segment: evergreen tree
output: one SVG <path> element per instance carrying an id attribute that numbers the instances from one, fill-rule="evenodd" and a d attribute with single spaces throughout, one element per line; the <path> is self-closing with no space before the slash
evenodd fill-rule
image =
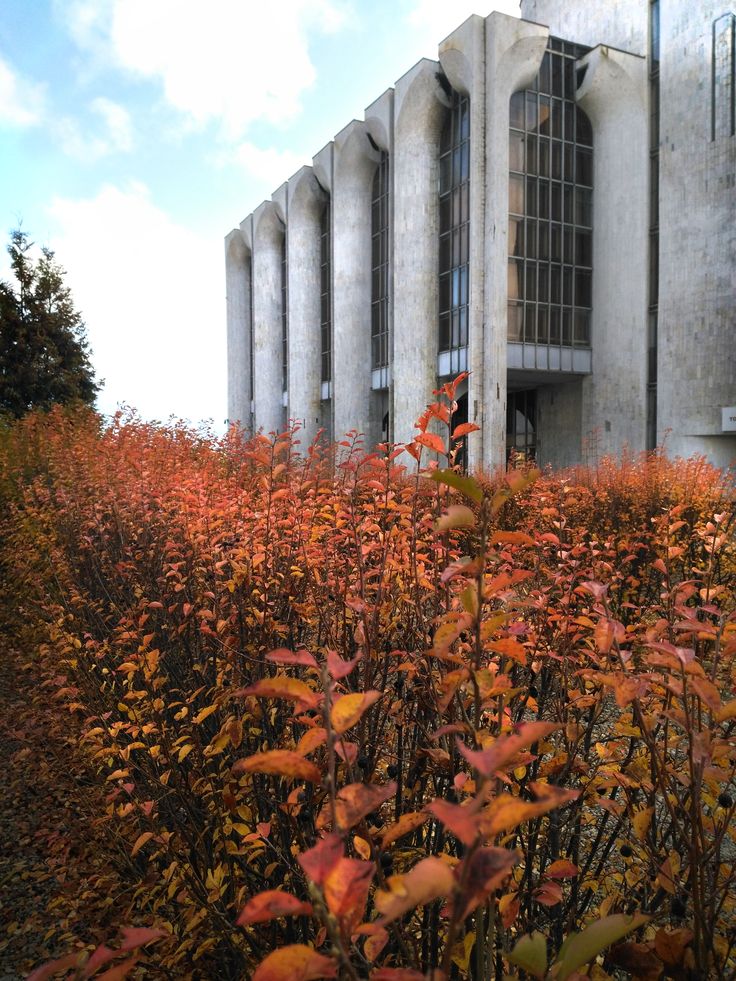
<path id="1" fill-rule="evenodd" d="M 15 283 L 0 281 L 0 411 L 19 417 L 34 408 L 48 409 L 52 404 L 79 401 L 92 406 L 99 387 L 95 380 L 81 314 L 75 309 L 70 289 L 64 283 L 65 272 L 55 260 L 53 251 L 44 246 L 38 259 L 29 254 L 33 245 L 24 231 L 14 230 L 8 247 Z"/>

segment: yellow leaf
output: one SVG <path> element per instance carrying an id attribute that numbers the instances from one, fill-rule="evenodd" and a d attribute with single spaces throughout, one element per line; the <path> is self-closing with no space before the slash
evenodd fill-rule
<path id="1" fill-rule="evenodd" d="M 143 846 L 154 837 L 154 832 L 144 832 L 139 836 L 134 844 L 130 857 L 134 857 Z"/>
<path id="2" fill-rule="evenodd" d="M 216 711 L 217 711 L 217 705 L 212 705 L 203 709 L 193 717 L 192 721 L 196 724 L 199 724 Z"/>

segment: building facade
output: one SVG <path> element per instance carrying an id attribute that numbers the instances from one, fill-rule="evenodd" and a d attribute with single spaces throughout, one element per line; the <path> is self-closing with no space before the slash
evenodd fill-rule
<path id="1" fill-rule="evenodd" d="M 467 439 L 470 465 L 502 465 L 512 447 L 556 466 L 663 445 L 671 455 L 703 454 L 722 467 L 736 459 L 736 16 L 712 0 L 613 0 L 597 6 L 581 0 L 521 0 L 521 20 L 498 13 L 471 17 L 439 45 L 438 60 L 421 60 L 339 134 L 226 237 L 229 418 L 247 430 L 281 431 L 292 418 L 301 422 L 305 444 L 322 428 L 333 438 L 358 429 L 368 443 L 410 441 L 416 418 L 439 382 L 468 369 L 458 414 L 480 428 Z"/>

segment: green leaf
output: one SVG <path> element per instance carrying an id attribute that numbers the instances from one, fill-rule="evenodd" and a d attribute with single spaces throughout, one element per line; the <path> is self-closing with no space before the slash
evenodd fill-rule
<path id="1" fill-rule="evenodd" d="M 483 492 L 481 487 L 474 478 L 460 474 L 450 469 L 436 470 L 430 474 L 430 479 L 435 481 L 452 487 L 458 490 L 470 499 L 480 503 L 483 497 Z"/>
<path id="2" fill-rule="evenodd" d="M 522 936 L 514 947 L 513 951 L 508 956 L 509 961 L 537 978 L 543 979 L 547 970 L 547 942 L 545 936 L 536 930 L 533 934 Z"/>
<path id="3" fill-rule="evenodd" d="M 556 961 L 559 969 L 556 975 L 556 981 L 564 981 L 579 968 L 587 964 L 606 948 L 649 921 L 650 917 L 639 913 L 633 915 L 617 914 L 605 917 L 589 926 L 580 933 L 572 934 L 566 939 L 561 948 Z"/>

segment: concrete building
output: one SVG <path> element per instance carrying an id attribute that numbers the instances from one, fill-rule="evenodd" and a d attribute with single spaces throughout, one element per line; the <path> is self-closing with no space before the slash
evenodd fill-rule
<path id="1" fill-rule="evenodd" d="M 421 60 L 345 129 L 226 237 L 229 416 L 248 430 L 278 430 L 298 418 L 308 442 L 321 427 L 336 437 L 357 428 L 369 443 L 411 440 L 416 418 L 439 381 L 469 369 L 458 411 L 481 428 L 468 438 L 469 464 L 502 464 L 512 446 L 558 467 L 627 448 L 637 452 L 663 443 L 670 455 L 704 454 L 721 467 L 736 459 L 736 16 L 714 0 L 605 0 L 521 0 L 521 20 L 497 13 L 470 17 L 439 45 L 438 60 Z"/>

